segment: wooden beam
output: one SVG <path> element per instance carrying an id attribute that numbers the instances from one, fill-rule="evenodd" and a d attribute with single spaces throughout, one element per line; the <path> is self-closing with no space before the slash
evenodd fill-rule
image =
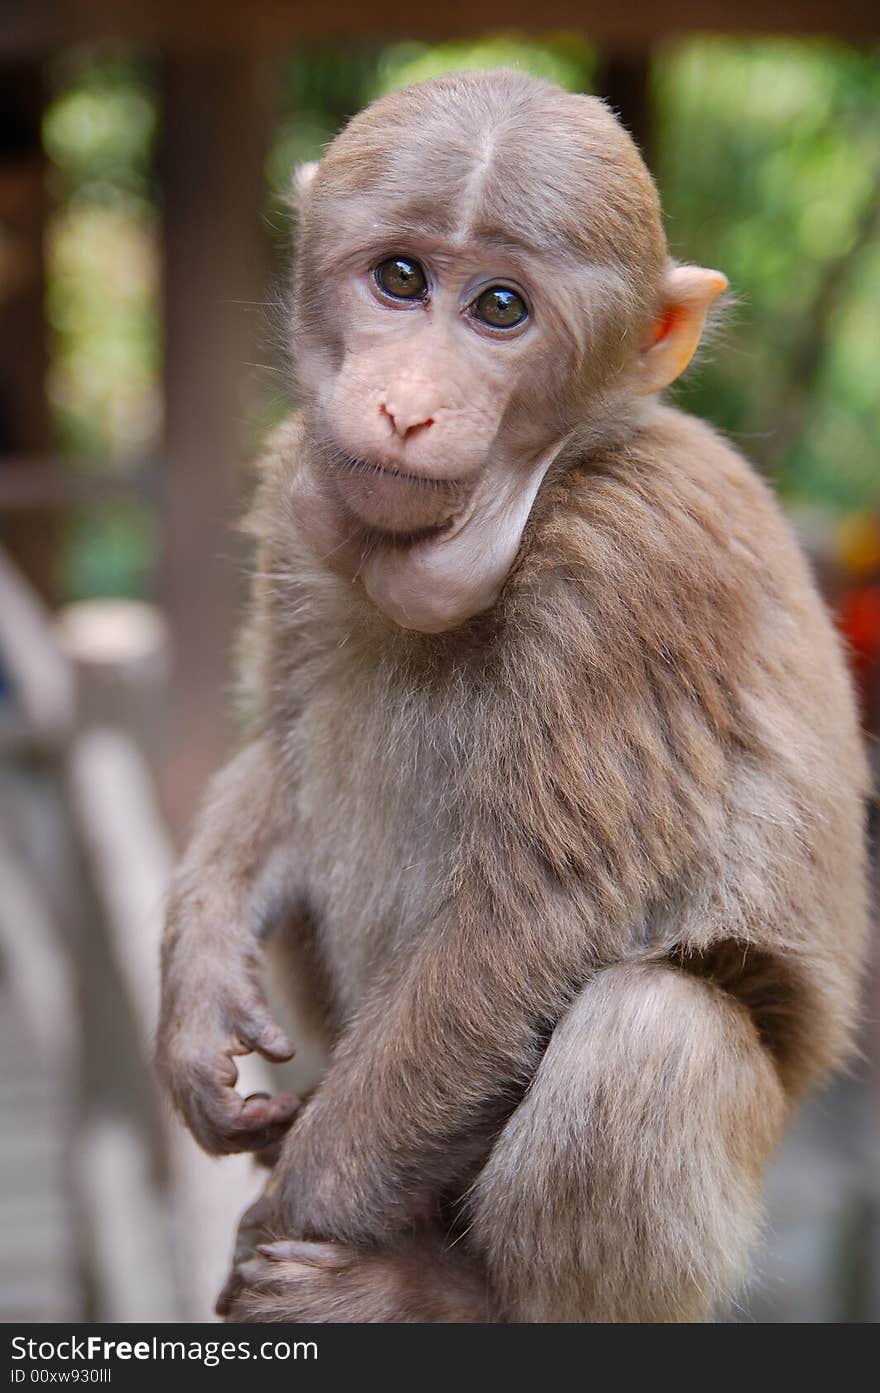
<path id="1" fill-rule="evenodd" d="M 165 270 L 165 444 L 163 597 L 171 626 L 173 670 L 162 786 L 165 812 L 176 833 L 187 823 L 206 778 L 221 761 L 230 741 L 231 650 L 243 600 L 242 548 L 235 529 L 243 502 L 242 432 L 244 387 L 253 350 L 254 303 L 264 299 L 268 251 L 261 221 L 267 121 L 259 64 L 244 52 L 170 54 L 165 61 L 163 182 Z"/>
<path id="2" fill-rule="evenodd" d="M 0 479 L 15 478 L 21 483 L 29 465 L 11 460 L 9 455 L 39 455 L 49 449 L 50 429 L 45 390 L 48 361 L 44 312 L 45 292 L 44 237 L 46 208 L 45 165 L 40 134 L 45 94 L 40 59 L 29 59 L 0 67 L 0 225 L 4 232 L 0 270 Z M 4 542 L 26 578 L 46 600 L 54 600 L 58 523 L 49 511 L 36 510 L 5 532 Z"/>
<path id="3" fill-rule="evenodd" d="M 596 79 L 595 92 L 609 102 L 637 143 L 647 164 L 651 167 L 653 160 L 653 124 L 650 95 L 650 52 L 604 51 L 600 56 Z"/>
<path id="4" fill-rule="evenodd" d="M 23 720 L 26 737 L 45 751 L 53 751 L 63 746 L 72 734 L 75 718 L 75 690 L 72 670 L 59 649 L 52 633 L 49 616 L 39 597 L 19 570 L 0 549 L 0 648 L 6 680 L 11 684 L 15 705 Z"/>
<path id="5" fill-rule="evenodd" d="M 157 462 L 149 457 L 133 464 L 130 460 L 103 460 L 99 468 L 84 473 L 79 460 L 51 455 L 13 455 L 0 457 L 0 513 L 63 509 L 77 504 L 105 502 L 109 500 L 131 502 L 134 498 L 154 502 Z"/>
<path id="6" fill-rule="evenodd" d="M 877 0 L 778 0 L 770 7 L 762 0 L 741 0 L 735 7 L 726 0 L 655 0 L 650 6 L 631 2 L 608 6 L 601 0 L 549 0 L 537 7 L 528 0 L 450 0 L 438 9 L 412 6 L 409 0 L 334 0 L 333 5 L 317 6 L 305 0 L 157 0 L 6 0 L 10 13 L 0 32 L 0 52 L 23 52 L 29 46 L 50 42 L 56 45 L 90 37 L 112 36 L 152 44 L 186 44 L 203 51 L 207 46 L 254 45 L 273 50 L 307 39 L 346 41 L 368 38 L 445 38 L 493 31 L 542 33 L 567 30 L 585 33 L 605 48 L 636 48 L 687 33 L 824 35 L 868 44 L 880 37 Z"/>
<path id="7" fill-rule="evenodd" d="M 163 911 L 174 856 L 158 811 L 150 774 L 134 742 L 119 729 L 94 727 L 84 731 L 72 745 L 68 765 L 70 801 L 107 931 L 108 944 L 145 1059 L 151 1059 L 159 1006 L 158 964 Z M 163 1109 L 164 1136 L 172 1188 L 171 1209 L 178 1282 L 178 1318 L 203 1322 L 212 1318 L 214 1303 L 227 1274 L 236 1220 L 257 1195 L 265 1176 L 247 1153 L 218 1160 L 205 1155 L 168 1109 Z M 239 1086 L 243 1094 L 271 1089 L 267 1066 L 256 1055 L 239 1059 Z M 136 1185 L 136 1174 L 120 1178 L 115 1197 L 118 1206 Z M 129 1303 L 143 1298 L 129 1285 Z M 146 1230 L 142 1222 L 135 1229 L 143 1241 Z M 123 1319 L 104 1312 L 101 1319 Z M 143 1309 L 137 1319 L 150 1318 Z"/>
<path id="8" fill-rule="evenodd" d="M 149 1149 L 137 1128 L 124 1117 L 95 1116 L 86 1122 L 76 1148 L 74 1171 L 84 1242 L 88 1253 L 94 1318 L 103 1323 L 172 1323 L 181 1319 L 181 1302 L 175 1289 L 167 1214 L 153 1180 Z"/>

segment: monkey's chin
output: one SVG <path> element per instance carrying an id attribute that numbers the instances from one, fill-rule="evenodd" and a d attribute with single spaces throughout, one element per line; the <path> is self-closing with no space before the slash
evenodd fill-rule
<path id="1" fill-rule="evenodd" d="M 447 530 L 461 513 L 467 491 L 454 479 L 428 479 L 360 461 L 351 461 L 350 465 L 337 475 L 336 486 L 339 498 L 350 515 L 375 537 L 403 543 L 436 535 Z"/>
<path id="2" fill-rule="evenodd" d="M 381 611 L 401 628 L 435 635 L 456 629 L 494 604 L 519 552 L 522 536 L 542 481 L 565 441 L 557 441 L 532 460 L 530 468 L 515 475 L 511 470 L 485 482 L 483 488 L 473 491 L 457 517 L 434 537 L 414 541 L 409 547 L 377 547 L 365 555 L 358 573 L 369 596 Z"/>

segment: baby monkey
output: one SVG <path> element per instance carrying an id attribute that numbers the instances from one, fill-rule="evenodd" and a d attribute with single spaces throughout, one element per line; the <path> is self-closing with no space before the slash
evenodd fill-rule
<path id="1" fill-rule="evenodd" d="M 868 781 L 842 648 L 771 493 L 723 438 L 657 397 L 686 368 L 725 276 L 669 260 L 656 189 L 632 141 L 603 102 L 509 71 L 445 76 L 383 98 L 350 122 L 317 165 L 300 171 L 292 336 L 301 411 L 273 438 L 250 519 L 258 560 L 244 669 L 253 714 L 247 743 L 211 786 L 172 891 L 164 949 L 159 1065 L 177 1106 L 203 1147 L 217 1153 L 275 1146 L 279 1155 L 263 1198 L 248 1217 L 221 1309 L 233 1321 L 704 1321 L 732 1297 L 759 1223 L 761 1176 L 797 1097 L 847 1053 L 867 921 L 862 809 Z M 279 1061 L 294 1049 L 267 1009 L 258 971 L 269 937 L 285 944 L 295 1011 L 326 1043 L 330 1063 L 304 1107 L 291 1095 L 240 1097 L 234 1057 L 253 1050 Z"/>

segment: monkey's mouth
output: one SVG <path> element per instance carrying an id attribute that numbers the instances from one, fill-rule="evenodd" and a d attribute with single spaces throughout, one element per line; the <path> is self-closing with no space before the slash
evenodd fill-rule
<path id="1" fill-rule="evenodd" d="M 367 458 L 344 455 L 338 457 L 337 463 L 351 473 L 382 478 L 386 477 L 410 485 L 427 489 L 454 489 L 462 487 L 460 481 L 454 477 L 435 476 L 408 472 L 391 463 L 384 463 Z"/>
<path id="2" fill-rule="evenodd" d="M 454 524 L 471 493 L 471 488 L 455 478 L 433 477 L 408 472 L 397 466 L 350 456 L 336 456 L 336 485 L 344 505 L 375 539 L 404 545 L 441 536 Z"/>

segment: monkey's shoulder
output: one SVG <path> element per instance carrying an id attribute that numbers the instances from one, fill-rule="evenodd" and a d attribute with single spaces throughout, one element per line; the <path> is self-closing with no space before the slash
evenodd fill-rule
<path id="1" fill-rule="evenodd" d="M 286 512 L 285 503 L 290 494 L 290 482 L 300 469 L 304 456 L 304 427 L 301 413 L 297 411 L 288 415 L 273 429 L 251 466 L 255 485 L 250 507 L 245 516 L 243 524 L 246 531 L 260 538 L 271 535 L 279 519 L 279 511 Z"/>
<path id="2" fill-rule="evenodd" d="M 506 599 L 516 623 L 508 626 L 518 644 L 539 643 L 544 667 L 553 653 L 572 681 L 585 680 L 618 708 L 628 692 L 635 703 L 646 691 L 667 693 L 672 701 L 687 693 L 721 729 L 745 691 L 771 693 L 773 702 L 802 707 L 804 730 L 814 725 L 821 705 L 837 721 L 853 727 L 852 698 L 840 644 L 795 538 L 771 492 L 743 457 L 709 426 L 678 411 L 660 407 L 624 445 L 576 463 L 548 492 Z"/>
<path id="3" fill-rule="evenodd" d="M 658 405 L 639 428 L 620 445 L 578 461 L 552 491 L 536 526 L 530 559 L 533 566 L 556 568 L 564 564 L 591 589 L 643 592 L 649 586 L 655 609 L 671 598 L 710 596 L 717 605 L 730 590 L 741 607 L 752 593 L 770 595 L 782 603 L 798 600 L 813 589 L 802 553 L 773 494 L 745 458 L 711 426 L 680 411 Z"/>

